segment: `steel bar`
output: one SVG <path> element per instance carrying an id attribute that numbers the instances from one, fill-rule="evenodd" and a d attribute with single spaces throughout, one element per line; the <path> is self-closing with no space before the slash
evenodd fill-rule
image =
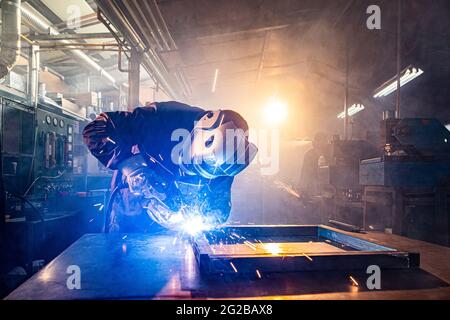
<path id="1" fill-rule="evenodd" d="M 152 49 L 145 51 L 145 46 L 130 25 L 124 18 L 123 14 L 117 7 L 113 1 L 97 0 L 96 2 L 102 12 L 115 27 L 116 29 L 120 30 L 123 35 L 132 46 L 141 51 L 144 52 L 143 65 L 148 74 L 152 77 L 154 77 L 157 82 L 161 83 L 163 90 L 170 96 L 175 99 L 179 99 L 180 97 L 178 89 L 171 84 L 170 77 L 167 71 L 155 54 Z"/>
<path id="2" fill-rule="evenodd" d="M 28 35 L 29 40 L 44 41 L 67 40 L 72 40 L 95 39 L 106 39 L 115 38 L 112 34 L 108 32 L 109 33 L 89 33 L 67 34 L 41 34 L 31 35 L 33 34 Z"/>
<path id="3" fill-rule="evenodd" d="M 402 40 L 401 29 L 402 15 L 401 17 L 402 11 L 402 0 L 397 0 L 398 2 L 397 25 L 397 45 L 396 49 L 397 59 L 396 57 L 397 63 L 397 81 L 396 104 L 396 117 L 399 118 L 401 117 L 401 112 L 400 108 L 401 100 L 401 44 Z"/>
<path id="4" fill-rule="evenodd" d="M 131 55 L 128 76 L 128 111 L 132 111 L 139 105 L 140 83 L 140 67 L 142 62 L 143 54 L 140 52 L 133 50 L 131 53 Z"/>

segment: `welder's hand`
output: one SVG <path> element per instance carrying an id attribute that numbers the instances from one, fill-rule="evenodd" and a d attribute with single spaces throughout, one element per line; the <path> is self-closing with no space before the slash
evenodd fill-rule
<path id="1" fill-rule="evenodd" d="M 142 155 L 136 155 L 119 164 L 119 168 L 126 179 L 130 192 L 136 195 L 141 195 L 148 199 L 155 198 L 164 204 L 171 210 L 177 210 L 179 202 L 179 193 L 172 178 L 157 164 L 149 166 Z"/>
<path id="2" fill-rule="evenodd" d="M 127 181 L 130 192 L 137 195 L 141 195 L 147 199 L 156 199 L 171 211 L 177 211 L 180 206 L 180 195 L 178 190 L 173 182 L 159 175 L 150 169 L 144 167 L 127 176 Z"/>
<path id="3" fill-rule="evenodd" d="M 126 181 L 129 188 L 130 192 L 136 195 L 141 195 L 145 193 L 146 191 L 147 186 L 148 182 L 147 175 L 145 168 L 141 168 L 126 176 Z"/>
<path id="4" fill-rule="evenodd" d="M 147 177 L 146 184 L 143 190 L 144 197 L 148 199 L 155 198 L 170 210 L 173 211 L 177 211 L 180 209 L 181 201 L 181 196 L 179 191 L 176 187 L 173 181 L 163 179 L 153 174 Z"/>

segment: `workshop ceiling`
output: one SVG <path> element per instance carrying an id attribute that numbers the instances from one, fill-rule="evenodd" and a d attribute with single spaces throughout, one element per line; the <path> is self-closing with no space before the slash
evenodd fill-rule
<path id="1" fill-rule="evenodd" d="M 252 107 L 241 104 L 253 102 L 260 105 L 258 99 L 274 93 L 283 96 L 303 111 L 294 115 L 308 117 L 308 123 L 303 123 L 304 127 L 315 128 L 322 123 L 335 122 L 336 114 L 343 109 L 346 52 L 346 37 L 349 45 L 350 101 L 362 101 L 379 116 L 382 110 L 393 107 L 393 101 L 385 101 L 386 106 L 370 98 L 373 90 L 396 73 L 396 26 L 397 6 L 395 1 L 385 1 L 317 0 L 313 1 L 289 0 L 272 1 L 268 0 L 192 0 L 188 1 L 172 0 L 158 0 L 158 4 L 170 31 L 179 49 L 179 54 L 193 93 L 192 100 L 200 104 L 227 105 L 237 104 L 239 109 Z M 409 104 L 435 104 L 440 111 L 449 97 L 447 89 L 442 84 L 448 81 L 448 70 L 450 30 L 446 16 L 450 9 L 448 1 L 419 1 L 406 1 L 403 7 L 403 67 L 412 64 L 421 66 L 433 78 L 441 79 L 441 85 L 426 77 L 417 81 L 413 96 L 405 101 Z M 367 6 L 377 3 L 382 9 L 382 29 L 373 31 L 366 28 Z M 219 72 L 216 91 L 211 90 L 216 68 Z M 417 86 L 433 89 L 423 94 L 417 90 Z M 430 35 L 434 35 L 440 41 L 434 41 Z M 420 106 L 413 109 L 420 113 Z"/>
<path id="2" fill-rule="evenodd" d="M 271 95 L 277 95 L 290 105 L 291 127 L 299 127 L 294 135 L 312 135 L 318 126 L 329 128 L 334 133 L 341 127 L 335 116 L 343 110 L 347 47 L 349 52 L 349 103 L 365 103 L 366 113 L 378 120 L 382 110 L 393 108 L 395 100 L 392 96 L 384 100 L 372 100 L 373 90 L 396 73 L 396 38 L 397 8 L 396 1 L 388 0 L 140 0 L 111 0 L 111 4 L 121 9 L 125 18 L 161 59 L 174 80 L 182 74 L 187 83 L 189 95 L 185 95 L 186 102 L 212 108 L 229 107 L 237 109 L 250 118 L 257 117 L 256 111 Z M 403 0 L 402 66 L 417 65 L 425 71 L 424 76 L 405 89 L 402 103 L 407 106 L 406 115 L 421 116 L 430 110 L 438 117 L 450 119 L 449 103 L 449 82 L 450 4 L 447 0 Z M 66 33 L 100 33 L 108 31 L 96 18 L 97 5 L 95 0 L 66 0 L 62 1 L 42 0 L 27 0 L 25 4 L 60 31 Z M 43 54 L 43 62 L 68 78 L 89 72 L 82 68 L 66 53 L 56 51 Z M 127 82 L 127 75 L 117 70 L 117 54 L 110 52 L 89 52 L 90 56 L 120 82 Z M 173 41 L 166 42 L 156 33 L 149 38 L 151 21 L 150 12 L 160 12 Z M 366 26 L 366 8 L 374 3 L 382 8 L 382 30 L 368 30 Z M 69 18 L 68 5 L 78 6 L 82 17 L 81 29 L 66 30 L 66 22 Z M 143 71 L 142 80 L 150 87 L 155 85 Z M 111 42 L 115 39 L 85 39 L 84 42 Z M 214 91 L 212 89 L 217 69 L 218 75 Z"/>

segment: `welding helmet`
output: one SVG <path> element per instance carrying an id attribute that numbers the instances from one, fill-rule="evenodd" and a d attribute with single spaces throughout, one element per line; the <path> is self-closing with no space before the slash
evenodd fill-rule
<path id="1" fill-rule="evenodd" d="M 185 140 L 182 148 L 179 154 L 179 163 L 184 172 L 189 175 L 200 175 L 206 178 L 210 179 L 222 176 L 235 176 L 247 167 L 255 157 L 257 152 L 257 147 L 248 140 L 248 125 L 241 115 L 236 112 L 229 110 L 207 111 L 195 125 L 189 136 Z"/>

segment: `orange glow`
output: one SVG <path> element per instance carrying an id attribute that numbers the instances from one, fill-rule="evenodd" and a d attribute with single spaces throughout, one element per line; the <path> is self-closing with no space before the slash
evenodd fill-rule
<path id="1" fill-rule="evenodd" d="M 288 113 L 287 107 L 286 103 L 280 100 L 275 96 L 272 96 L 266 104 L 263 110 L 265 122 L 271 125 L 276 126 L 282 124 L 287 119 Z"/>
<path id="2" fill-rule="evenodd" d="M 40 273 L 39 279 L 44 282 L 46 282 L 50 280 L 52 275 L 52 274 L 49 268 L 45 268 L 47 269 L 42 270 L 41 275 Z"/>
<path id="3" fill-rule="evenodd" d="M 281 249 L 279 245 L 280 244 L 273 243 L 269 243 L 264 245 L 266 251 L 273 255 L 277 255 L 281 253 L 282 250 Z"/>

